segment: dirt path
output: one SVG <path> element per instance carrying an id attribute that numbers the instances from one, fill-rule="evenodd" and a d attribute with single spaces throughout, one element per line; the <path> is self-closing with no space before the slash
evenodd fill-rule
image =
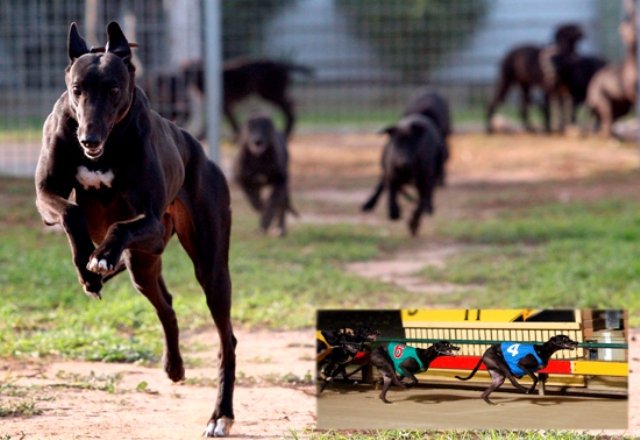
<path id="1" fill-rule="evenodd" d="M 168 380 L 160 367 L 148 368 L 134 365 L 80 362 L 29 363 L 1 360 L 0 365 L 0 385 L 10 383 L 11 393 L 3 392 L 0 404 L 35 401 L 35 408 L 42 414 L 31 417 L 10 417 L 1 419 L 0 438 L 22 439 L 128 439 L 200 439 L 213 407 L 216 392 L 211 380 L 217 376 L 215 368 L 187 368 L 187 384 L 175 385 Z M 290 434 L 289 429 L 300 430 L 315 423 L 315 387 L 308 382 L 314 367 L 314 330 L 280 332 L 236 332 L 239 342 L 237 350 L 237 385 L 235 391 L 236 422 L 232 431 L 234 438 L 279 438 Z M 215 363 L 214 351 L 196 353 L 204 364 Z M 211 342 L 217 335 L 213 332 L 194 336 L 190 339 Z M 115 391 L 111 394 L 107 388 L 117 375 L 121 378 L 115 385 Z M 295 383 L 296 378 L 302 379 L 303 384 Z"/>

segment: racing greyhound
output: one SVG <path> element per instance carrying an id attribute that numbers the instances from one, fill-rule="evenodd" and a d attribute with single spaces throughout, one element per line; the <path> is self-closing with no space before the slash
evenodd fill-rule
<path id="1" fill-rule="evenodd" d="M 383 379 L 383 388 L 379 396 L 382 401 L 387 404 L 391 403 L 386 398 L 386 394 L 393 382 L 396 386 L 409 387 L 416 385 L 418 381 L 414 374 L 415 373 L 427 371 L 431 362 L 439 356 L 456 356 L 455 351 L 461 350 L 447 341 L 440 341 L 426 349 L 416 348 L 400 343 L 391 343 L 380 346 L 373 351 L 371 355 L 371 364 L 376 366 Z M 400 381 L 403 377 L 407 377 L 412 380 L 412 384 L 405 384 Z M 401 379 L 397 378 L 396 373 L 400 375 Z"/>
<path id="2" fill-rule="evenodd" d="M 454 376 L 459 380 L 468 380 L 474 376 L 480 366 L 484 362 L 491 376 L 492 384 L 483 392 L 482 397 L 489 405 L 496 405 L 487 397 L 504 383 L 505 378 L 509 379 L 514 387 L 528 394 L 534 391 L 539 379 L 533 373 L 546 367 L 552 354 L 561 349 L 575 350 L 578 343 L 572 340 L 567 336 L 562 334 L 553 337 L 544 344 L 530 344 L 519 342 L 505 342 L 493 345 L 487 349 L 474 369 L 468 377 Z M 533 379 L 533 385 L 528 389 L 519 384 L 514 378 L 522 378 L 525 374 Z"/>

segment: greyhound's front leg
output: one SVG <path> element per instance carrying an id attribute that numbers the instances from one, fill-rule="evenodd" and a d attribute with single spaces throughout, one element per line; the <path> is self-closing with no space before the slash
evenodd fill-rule
<path id="1" fill-rule="evenodd" d="M 165 228 L 160 220 L 152 215 L 141 214 L 130 220 L 114 223 L 108 230 L 105 238 L 98 248 L 91 254 L 87 267 L 89 271 L 108 276 L 116 271 L 122 254 L 125 249 L 138 250 L 155 255 L 159 255 L 163 252 L 165 244 L 168 240 L 171 230 Z"/>
<path id="2" fill-rule="evenodd" d="M 535 389 L 538 381 L 538 377 L 530 370 L 526 367 L 519 364 L 517 365 L 533 380 L 533 384 L 532 385 L 526 392 L 528 394 L 532 393 Z"/>
<path id="3" fill-rule="evenodd" d="M 399 186 L 393 183 L 392 182 L 389 186 L 388 198 L 389 212 L 389 217 L 391 220 L 395 220 L 399 219 L 401 214 L 399 205 L 397 199 L 397 195 L 399 190 Z"/>
<path id="4" fill-rule="evenodd" d="M 96 299 L 101 299 L 101 291 L 103 283 L 103 277 L 88 270 L 86 266 L 90 256 L 95 248 L 89 233 L 86 222 L 86 218 L 80 207 L 59 196 L 48 190 L 43 190 L 38 193 L 36 201 L 37 207 L 47 225 L 60 224 L 66 232 L 71 248 L 73 262 L 78 274 L 79 281 L 87 295 Z"/>
<path id="5" fill-rule="evenodd" d="M 270 226 L 274 216 L 282 211 L 282 215 L 286 209 L 287 203 L 287 189 L 286 182 L 275 184 L 267 205 L 263 213 L 261 220 L 261 230 L 266 233 Z M 280 225 L 279 235 L 286 235 L 286 229 Z"/>

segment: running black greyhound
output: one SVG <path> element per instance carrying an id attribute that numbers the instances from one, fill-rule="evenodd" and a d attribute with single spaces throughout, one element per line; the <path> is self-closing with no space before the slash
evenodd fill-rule
<path id="1" fill-rule="evenodd" d="M 455 352 L 461 348 L 452 345 L 447 341 L 440 341 L 426 349 L 416 348 L 400 343 L 391 343 L 380 346 L 373 351 L 371 357 L 371 364 L 376 366 L 383 379 L 383 388 L 379 396 L 382 401 L 387 404 L 391 403 L 386 398 L 386 394 L 393 382 L 396 386 L 409 387 L 416 385 L 418 381 L 414 373 L 427 371 L 431 362 L 439 356 L 455 356 Z M 412 384 L 405 384 L 401 382 L 402 377 L 407 377 L 412 380 Z M 396 377 L 396 372 L 401 378 Z"/>
<path id="2" fill-rule="evenodd" d="M 501 386 L 507 377 L 515 387 L 529 395 L 535 388 L 539 379 L 533 373 L 546 367 L 552 354 L 561 349 L 574 350 L 577 346 L 577 342 L 573 341 L 566 335 L 556 335 L 544 344 L 536 344 L 517 342 L 505 342 L 493 345 L 488 348 L 470 375 L 464 378 L 456 376 L 459 380 L 467 380 L 473 377 L 483 362 L 491 375 L 492 383 L 482 394 L 482 398 L 490 405 L 495 405 L 487 398 L 490 394 Z M 514 377 L 522 378 L 525 374 L 533 379 L 533 385 L 528 389 L 519 384 Z"/>
<path id="3" fill-rule="evenodd" d="M 224 175 L 216 165 L 208 160 L 202 147 L 191 135 L 151 110 L 146 95 L 135 85 L 135 72 L 130 45 L 118 24 L 112 21 L 107 27 L 107 47 L 89 49 L 73 22 L 68 33 L 68 52 L 70 63 L 65 76 L 67 89 L 56 103 L 44 126 L 43 144 L 36 172 L 36 205 L 46 225 L 62 225 L 68 237 L 79 280 L 87 295 L 100 300 L 103 282 L 127 268 L 134 285 L 152 303 L 162 324 L 165 336 L 164 369 L 171 380 L 177 382 L 183 380 L 185 371 L 179 348 L 178 325 L 170 294 L 163 279 L 161 255 L 174 232 L 193 263 L 196 276 L 205 293 L 207 304 L 218 330 L 220 341 L 218 380 L 218 391 L 213 412 L 205 431 L 207 437 L 228 436 L 234 417 L 232 404 L 235 376 L 235 339 L 230 321 L 231 289 L 228 260 L 231 219 L 229 190 Z"/>

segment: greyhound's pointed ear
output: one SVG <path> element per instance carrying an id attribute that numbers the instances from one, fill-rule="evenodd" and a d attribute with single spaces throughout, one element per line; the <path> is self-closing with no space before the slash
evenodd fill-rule
<path id="1" fill-rule="evenodd" d="M 89 49 L 87 45 L 85 40 L 80 36 L 77 25 L 74 21 L 70 27 L 68 37 L 68 55 L 72 63 L 78 58 L 83 55 L 89 52 Z"/>
<path id="2" fill-rule="evenodd" d="M 132 53 L 129 43 L 117 22 L 113 21 L 107 25 L 107 44 L 105 48 L 105 52 L 110 52 L 120 57 L 128 66 L 130 64 Z"/>

